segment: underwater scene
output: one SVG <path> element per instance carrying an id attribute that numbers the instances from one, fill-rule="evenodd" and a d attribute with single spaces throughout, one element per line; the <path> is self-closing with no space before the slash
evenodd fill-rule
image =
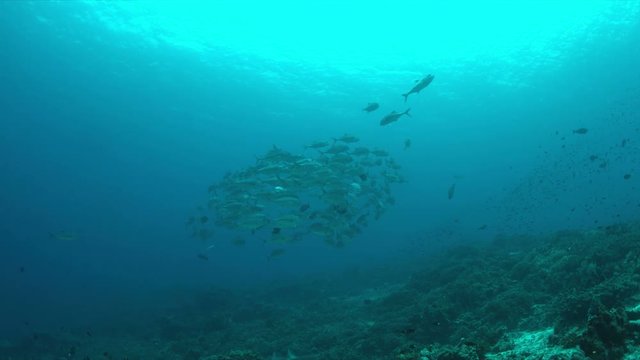
<path id="1" fill-rule="evenodd" d="M 0 360 L 359 360 L 607 360 L 640 358 L 640 1 L 412 1 L 404 2 L 324 1 L 76 1 L 0 1 Z"/>

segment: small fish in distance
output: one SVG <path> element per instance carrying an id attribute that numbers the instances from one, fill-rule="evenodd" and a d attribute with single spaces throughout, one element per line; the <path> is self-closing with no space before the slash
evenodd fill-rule
<path id="1" fill-rule="evenodd" d="M 451 185 L 448 190 L 448 199 L 450 200 L 454 197 L 456 185 L 455 183 Z"/>
<path id="2" fill-rule="evenodd" d="M 379 108 L 379 104 L 375 102 L 371 103 L 370 103 L 362 110 L 368 113 L 370 113 L 378 109 Z"/>

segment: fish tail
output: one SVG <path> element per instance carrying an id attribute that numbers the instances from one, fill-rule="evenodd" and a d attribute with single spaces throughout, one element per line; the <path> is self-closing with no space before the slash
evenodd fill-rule
<path id="1" fill-rule="evenodd" d="M 405 93 L 407 94 L 402 94 L 402 96 L 404 97 L 404 101 L 406 104 L 409 94 L 411 93 Z"/>
<path id="2" fill-rule="evenodd" d="M 409 112 L 410 112 L 411 108 L 408 108 L 403 114 L 407 115 L 408 117 L 412 117 Z"/>

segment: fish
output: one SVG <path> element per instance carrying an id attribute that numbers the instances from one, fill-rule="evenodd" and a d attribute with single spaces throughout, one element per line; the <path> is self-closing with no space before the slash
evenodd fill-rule
<path id="1" fill-rule="evenodd" d="M 320 222 L 315 222 L 309 226 L 309 231 L 314 234 L 320 236 L 325 236 L 333 233 L 333 231 L 329 225 L 326 225 Z"/>
<path id="2" fill-rule="evenodd" d="M 454 184 L 451 185 L 448 190 L 448 199 L 450 200 L 454 197 L 456 186 L 455 182 Z"/>
<path id="3" fill-rule="evenodd" d="M 366 107 L 362 110 L 368 113 L 372 112 L 378 109 L 379 108 L 379 104 L 375 102 L 371 103 L 368 103 Z"/>
<path id="4" fill-rule="evenodd" d="M 395 111 L 393 111 L 381 119 L 380 124 L 380 126 L 385 126 L 400 119 L 403 115 L 406 115 L 410 117 L 412 116 L 409 114 L 410 108 L 408 108 L 405 112 L 401 113 L 399 113 Z"/>
<path id="5" fill-rule="evenodd" d="M 278 163 L 276 164 L 268 165 L 261 167 L 259 167 L 256 171 L 257 173 L 262 174 L 277 174 L 287 171 L 286 167 Z"/>
<path id="6" fill-rule="evenodd" d="M 278 218 L 274 221 L 274 229 L 292 228 L 297 227 L 300 221 L 300 217 L 296 215 L 291 214 L 289 215 L 285 215 Z"/>
<path id="7" fill-rule="evenodd" d="M 404 97 L 405 101 L 406 102 L 410 94 L 414 93 L 418 94 L 421 90 L 425 88 L 433 81 L 434 77 L 434 75 L 430 74 L 418 81 L 410 91 L 401 95 Z"/>
<path id="8" fill-rule="evenodd" d="M 367 148 L 363 147 L 358 147 L 351 152 L 352 155 L 357 156 L 364 156 L 368 155 L 370 151 Z"/>
<path id="9" fill-rule="evenodd" d="M 631 174 L 626 174 L 622 177 L 626 180 L 627 180 L 631 178 Z"/>
<path id="10" fill-rule="evenodd" d="M 213 235 L 213 231 L 206 229 L 201 229 L 197 232 L 197 236 L 203 241 L 208 239 Z"/>
<path id="11" fill-rule="evenodd" d="M 327 149 L 325 153 L 332 154 L 336 154 L 348 151 L 349 149 L 350 148 L 346 145 L 338 144 L 340 145 L 334 145 Z"/>
<path id="12" fill-rule="evenodd" d="M 305 203 L 303 204 L 299 207 L 299 211 L 301 212 L 304 212 L 310 208 L 310 204 L 309 203 Z"/>
<path id="13" fill-rule="evenodd" d="M 588 129 L 586 128 L 580 128 L 573 130 L 574 135 L 575 134 L 579 134 L 581 135 L 586 134 L 588 133 Z"/>
<path id="14" fill-rule="evenodd" d="M 246 243 L 245 239 L 240 236 L 236 236 L 232 241 L 233 244 L 237 246 L 242 246 L 246 244 Z"/>
<path id="15" fill-rule="evenodd" d="M 297 196 L 293 195 L 288 195 L 278 196 L 272 199 L 271 200 L 275 203 L 282 206 L 289 207 L 297 207 L 300 202 L 299 198 Z"/>
<path id="16" fill-rule="evenodd" d="M 74 232 L 62 230 L 57 232 L 49 233 L 50 238 L 57 240 L 66 241 L 73 241 L 77 239 L 78 238 L 76 233 Z"/>
<path id="17" fill-rule="evenodd" d="M 345 134 L 339 138 L 334 138 L 334 142 L 337 141 L 339 141 L 347 143 L 354 143 L 359 141 L 359 138 L 353 135 L 347 134 Z"/>
<path id="18" fill-rule="evenodd" d="M 286 252 L 286 250 L 282 248 L 276 248 L 271 251 L 267 258 L 269 260 L 274 259 L 272 258 L 278 257 L 282 255 Z"/>
<path id="19" fill-rule="evenodd" d="M 381 149 L 374 149 L 371 153 L 376 156 L 383 157 L 387 156 L 390 154 L 386 151 Z"/>
<path id="20" fill-rule="evenodd" d="M 270 238 L 269 242 L 277 244 L 287 244 L 299 240 L 298 238 L 285 234 L 272 234 L 271 238 Z"/>
<path id="21" fill-rule="evenodd" d="M 206 224 L 208 221 L 209 220 L 207 216 L 203 216 L 200 218 L 200 222 L 203 224 Z"/>
<path id="22" fill-rule="evenodd" d="M 353 158 L 347 154 L 343 153 L 340 153 L 335 155 L 335 156 L 331 158 L 330 163 L 339 164 L 347 164 L 352 162 Z"/>
<path id="23" fill-rule="evenodd" d="M 292 160 L 296 158 L 296 156 L 291 154 L 288 152 L 281 149 L 274 145 L 270 151 L 262 158 L 256 158 L 260 162 L 277 162 L 284 161 L 284 162 Z"/>
<path id="24" fill-rule="evenodd" d="M 406 139 L 404 142 L 404 150 L 406 150 L 410 148 L 411 146 L 411 139 Z"/>
<path id="25" fill-rule="evenodd" d="M 323 148 L 329 146 L 329 142 L 323 141 L 315 141 L 309 145 L 305 146 L 305 148 L 309 148 L 316 149 Z"/>
<path id="26" fill-rule="evenodd" d="M 253 214 L 243 217 L 237 220 L 236 225 L 239 229 L 249 230 L 254 231 L 261 228 L 269 223 L 269 219 L 265 215 L 261 213 Z"/>
<path id="27" fill-rule="evenodd" d="M 208 261 L 209 259 L 209 257 L 207 255 L 200 253 L 198 254 L 197 255 L 198 259 L 199 259 L 203 261 Z"/>

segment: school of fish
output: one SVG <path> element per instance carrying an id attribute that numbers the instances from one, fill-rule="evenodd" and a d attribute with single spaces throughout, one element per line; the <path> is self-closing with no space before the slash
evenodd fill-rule
<path id="1" fill-rule="evenodd" d="M 343 247 L 365 229 L 372 220 L 378 220 L 395 201 L 391 192 L 391 184 L 405 182 L 400 172 L 400 167 L 386 150 L 361 146 L 359 138 L 350 133 L 328 141 L 316 141 L 306 145 L 303 152 L 295 154 L 274 146 L 251 166 L 226 175 L 220 182 L 210 185 L 207 204 L 198 207 L 197 214 L 189 217 L 186 224 L 191 231 L 191 236 L 206 241 L 213 237 L 215 227 L 223 227 L 238 233 L 231 242 L 242 247 L 246 242 L 244 237 L 249 235 L 276 246 L 268 256 L 268 260 L 286 253 L 283 245 L 311 238 L 317 238 L 332 246 Z M 417 94 L 431 83 L 434 78 L 431 74 L 418 81 L 406 94 L 402 94 L 406 101 L 409 94 Z M 397 121 L 405 115 L 411 117 L 409 108 L 400 113 L 393 111 L 380 120 L 380 125 L 385 126 Z M 362 110 L 368 113 L 374 112 L 381 105 L 373 101 Z M 411 146 L 411 139 L 404 141 L 404 150 Z M 207 261 L 209 256 L 199 253 L 198 258 Z"/>
<path id="2" fill-rule="evenodd" d="M 199 208 L 199 215 L 190 217 L 187 221 L 193 236 L 205 240 L 212 235 L 212 226 L 221 226 L 238 232 L 252 235 L 272 244 L 288 244 L 312 237 L 321 239 L 327 244 L 337 247 L 342 247 L 359 234 L 371 221 L 379 218 L 395 201 L 391 192 L 391 184 L 404 182 L 399 166 L 385 150 L 358 146 L 359 140 L 355 135 L 346 134 L 331 141 L 319 141 L 309 144 L 301 154 L 294 154 L 274 146 L 252 166 L 226 175 L 221 181 L 210 186 L 208 204 Z M 283 252 L 279 251 L 270 256 L 277 256 Z"/>

